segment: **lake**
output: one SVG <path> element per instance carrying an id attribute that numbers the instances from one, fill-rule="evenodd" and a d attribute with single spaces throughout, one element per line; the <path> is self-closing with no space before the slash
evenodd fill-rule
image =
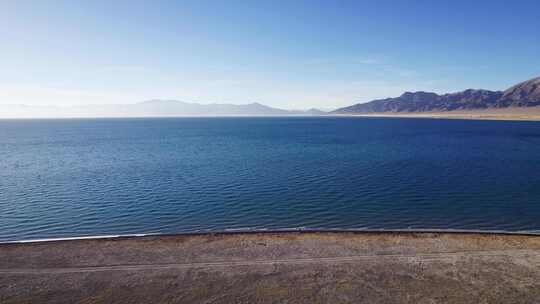
<path id="1" fill-rule="evenodd" d="M 357 229 L 465 229 L 523 231 L 540 231 L 540 122 L 532 122 L 336 117 L 298 117 L 230 118 L 91 119 L 41 120 L 0 120 L 0 241 L 95 235 L 145 233 L 172 233 L 245 229 L 316 228 Z"/>

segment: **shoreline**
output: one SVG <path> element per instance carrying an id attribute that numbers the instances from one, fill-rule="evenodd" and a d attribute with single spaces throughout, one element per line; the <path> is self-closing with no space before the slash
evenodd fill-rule
<path id="1" fill-rule="evenodd" d="M 173 237 L 196 236 L 242 235 L 257 234 L 265 235 L 280 234 L 307 234 L 312 233 L 319 234 L 371 234 L 375 233 L 386 234 L 433 234 L 494 235 L 523 236 L 540 237 L 540 230 L 524 231 L 491 230 L 469 229 L 343 229 L 291 228 L 286 228 L 282 229 L 249 229 L 204 231 L 169 233 L 151 233 L 115 234 L 92 235 L 57 237 L 15 240 L 0 241 L 0 246 L 11 244 L 32 244 L 87 240 L 97 240 L 134 239 L 150 237 Z"/>
<path id="2" fill-rule="evenodd" d="M 391 118 L 412 118 L 435 119 L 447 119 L 470 120 L 488 120 L 511 121 L 540 121 L 540 106 L 535 106 L 533 107 L 496 108 L 491 109 L 473 110 L 433 111 L 435 112 L 389 112 L 367 113 L 334 114 L 335 116 L 352 117 L 368 117 Z"/>

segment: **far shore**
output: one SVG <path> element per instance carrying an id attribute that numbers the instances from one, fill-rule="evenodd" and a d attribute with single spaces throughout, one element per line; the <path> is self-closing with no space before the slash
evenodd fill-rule
<path id="1" fill-rule="evenodd" d="M 493 109 L 471 110 L 442 111 L 438 112 L 392 112 L 368 113 L 334 114 L 338 116 L 359 117 L 372 117 L 419 118 L 442 119 L 458 119 L 481 120 L 496 120 L 519 121 L 540 121 L 540 106 L 534 107 L 524 107 L 502 108 Z"/>
<path id="2" fill-rule="evenodd" d="M 179 118 L 267 118 L 322 117 L 370 117 L 393 118 L 414 118 L 437 119 L 455 119 L 478 120 L 526 121 L 540 121 L 540 105 L 533 107 L 521 107 L 499 108 L 472 110 L 439 111 L 427 112 L 385 112 L 363 113 L 357 113 L 335 114 L 331 112 L 319 115 L 294 114 L 284 115 L 193 115 L 189 116 L 175 115 L 166 116 L 160 115 L 145 115 L 139 116 L 135 115 L 119 116 L 37 116 L 33 117 L 29 116 L 8 116 L 0 117 L 0 121 L 4 120 L 8 121 L 25 120 L 76 120 L 80 119 L 84 120 L 105 119 L 151 119 L 166 118 L 170 119 Z"/>

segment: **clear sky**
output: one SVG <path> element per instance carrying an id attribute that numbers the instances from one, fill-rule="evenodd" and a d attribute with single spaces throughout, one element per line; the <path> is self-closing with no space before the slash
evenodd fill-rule
<path id="1" fill-rule="evenodd" d="M 132 103 L 156 98 L 208 103 L 243 103 L 256 102 L 284 108 L 334 108 L 377 98 L 396 96 L 405 91 L 427 90 L 442 93 L 470 88 L 503 89 L 518 82 L 540 75 L 540 4 L 537 0 L 525 1 L 428 1 L 331 1 L 196 0 L 191 1 L 48 1 L 0 0 L 0 104 L 69 105 L 112 103 Z"/>

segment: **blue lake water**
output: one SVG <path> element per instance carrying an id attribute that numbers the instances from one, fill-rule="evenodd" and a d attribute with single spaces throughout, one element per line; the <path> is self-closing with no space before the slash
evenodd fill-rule
<path id="1" fill-rule="evenodd" d="M 145 233 L 172 233 L 230 229 L 329 228 L 409 229 L 416 228 L 540 231 L 540 122 L 522 122 L 377 118 L 311 117 L 289 118 L 191 118 L 67 120 L 0 120 L 0 241 L 12 240 L 91 235 Z"/>

